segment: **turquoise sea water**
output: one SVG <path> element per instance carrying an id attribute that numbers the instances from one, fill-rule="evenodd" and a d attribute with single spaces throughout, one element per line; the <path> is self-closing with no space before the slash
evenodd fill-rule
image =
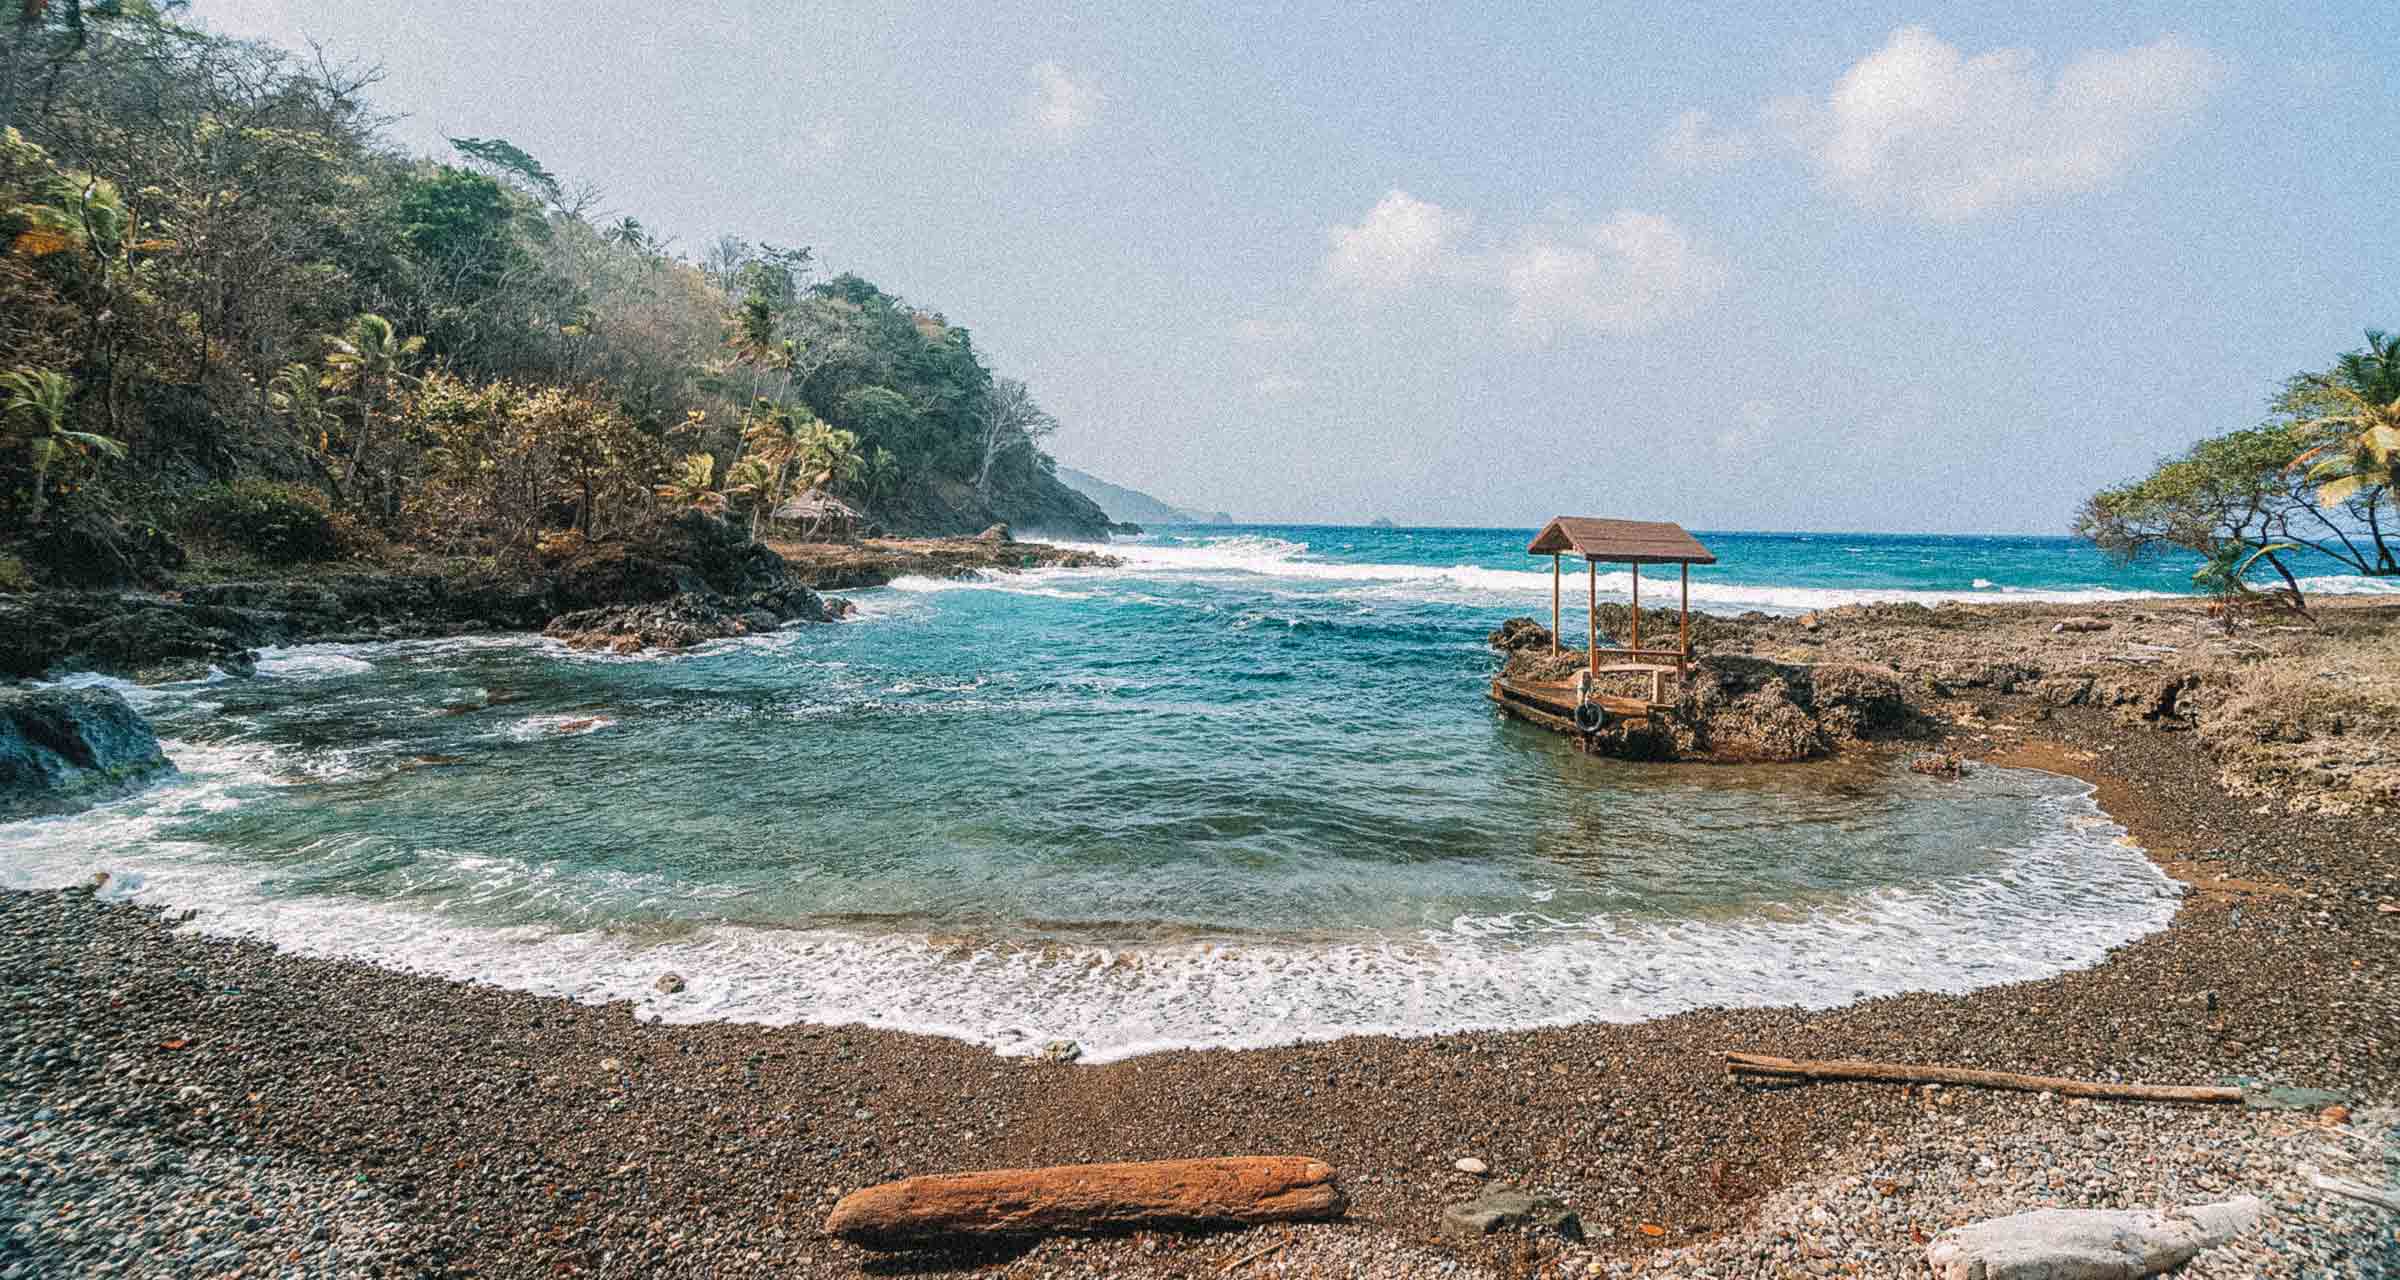
<path id="1" fill-rule="evenodd" d="M 1838 1003 L 1871 993 L 1972 987 L 2087 964 L 2172 914 L 2172 889 L 2071 780 L 2001 769 L 1947 785 L 1868 763 L 1749 769 L 1631 765 L 1581 757 L 1560 738 L 1495 717 L 1481 697 L 1494 623 L 1548 606 L 1548 564 L 1522 555 L 1529 532 L 1213 526 L 1164 530 L 1116 547 L 1127 567 L 895 585 L 854 594 L 860 619 L 721 643 L 672 659 L 578 655 L 531 636 L 270 651 L 256 677 L 127 690 L 167 737 L 179 779 L 91 814 L 0 826 L 9 884 L 70 884 L 109 869 L 112 892 L 198 910 L 193 927 L 265 937 L 295 948 L 590 998 L 634 998 L 657 1017 L 864 1022 L 952 1034 L 1012 1052 L 1069 1037 L 1096 1060 L 1172 1045 L 1254 1044 L 1336 1034 L 1637 1018 L 1705 1004 Z M 1799 610 L 1856 599 L 2085 598 L 2182 586 L 2183 566 L 2122 572 L 2058 540 L 1706 534 L 1724 564 L 1694 573 L 1701 608 Z M 677 996 L 651 990 L 667 970 L 688 980 Z"/>

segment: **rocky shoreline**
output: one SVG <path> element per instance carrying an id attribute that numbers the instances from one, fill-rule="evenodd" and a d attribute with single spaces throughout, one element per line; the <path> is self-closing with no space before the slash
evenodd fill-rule
<path id="1" fill-rule="evenodd" d="M 515 631 L 549 633 L 585 648 L 673 648 L 792 623 L 837 620 L 848 607 L 819 593 L 881 585 L 906 574 L 951 577 L 1056 565 L 1090 566 L 1116 563 L 1104 554 L 1010 540 L 1004 528 L 975 539 L 877 540 L 851 544 L 760 544 L 724 520 L 690 511 L 644 539 L 574 545 L 529 572 L 505 573 L 483 567 L 339 572 L 164 586 L 127 582 L 114 589 L 60 590 L 0 596 L 0 680 L 90 670 L 148 683 L 201 676 L 213 667 L 237 675 L 254 670 L 258 648 L 309 642 L 356 642 Z"/>
<path id="2" fill-rule="evenodd" d="M 1923 1275 L 1925 1240 L 1958 1222 L 2044 1205 L 2137 1208 L 2254 1193 L 2266 1203 L 2259 1230 L 2194 1262 L 2184 1276 L 2380 1276 L 2400 1271 L 2400 1221 L 2315 1187 L 2315 1174 L 2391 1184 L 2400 1078 L 2400 842 L 2381 813 L 2268 803 L 2227 789 L 2225 755 L 2184 712 L 2184 674 L 2069 647 L 2112 633 L 2053 631 L 2060 613 L 2032 606 L 1915 626 L 1852 615 L 1749 623 L 1750 648 L 1881 661 L 1929 717 L 1923 744 L 2083 777 L 2161 865 L 2192 887 L 2174 924 L 2084 971 L 1962 995 L 1912 994 L 1826 1010 L 1712 1009 L 1636 1024 L 1160 1054 L 1097 1067 L 998 1057 L 953 1041 L 855 1028 L 655 1024 L 630 1005 L 588 1006 L 200 936 L 140 907 L 81 892 L 0 895 L 0 990 L 11 1030 L 0 1048 L 0 1177 L 20 1188 L 0 1231 L 0 1275 L 236 1272 L 521 1276 L 637 1274 L 852 1276 L 900 1270 L 1031 1276 L 1238 1276 Z M 969 1168 L 1286 1151 L 1333 1163 L 1353 1206 L 1343 1223 L 1189 1235 L 1147 1232 L 886 1260 L 818 1235 L 840 1194 L 896 1176 Z M 2088 1078 L 2194 1083 L 2234 1079 L 2342 1090 L 2347 1110 L 2280 1112 L 2061 1102 L 2030 1095 L 1847 1084 L 1764 1090 L 1725 1080 L 1723 1051 L 1932 1062 Z M 1578 1213 L 1585 1237 L 1443 1234 L 1442 1209 L 1499 1180 L 1558 1199 Z M 2135 668 L 2174 700 L 2042 696 L 2086 662 Z M 2188 616 L 2132 605 L 2162 622 L 2113 621 L 2114 639 L 2207 651 Z M 2000 681 L 1982 671 L 2044 655 L 2041 676 Z"/>

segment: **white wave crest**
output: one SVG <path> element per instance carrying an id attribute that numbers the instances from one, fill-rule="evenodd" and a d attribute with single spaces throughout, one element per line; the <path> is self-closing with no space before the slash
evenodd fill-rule
<path id="1" fill-rule="evenodd" d="M 430 908 L 275 891 L 272 869 L 161 835 L 167 823 L 277 784 L 273 753 L 257 748 L 176 747 L 185 775 L 140 796 L 83 815 L 0 826 L 15 855 L 0 865 L 0 883 L 22 888 L 63 888 L 109 870 L 108 895 L 198 912 L 194 928 L 265 940 L 299 954 L 351 957 L 403 971 L 498 984 L 590 1002 L 626 1000 L 667 1021 L 854 1024 L 941 1035 L 1020 1055 L 1055 1037 L 1076 1040 L 1091 1063 L 1173 1048 L 1259 1046 L 1359 1034 L 1416 1034 L 1638 1020 L 1711 1005 L 1826 1007 L 1913 990 L 1959 991 L 2079 969 L 2168 922 L 2179 893 L 2083 794 L 2046 800 L 2055 821 L 2004 867 L 1982 877 L 1880 892 L 1809 908 L 1771 908 L 1723 920 L 1553 919 L 1538 910 L 1459 920 L 1412 935 L 1329 941 L 1236 938 L 1120 946 L 960 940 L 833 929 L 705 925 L 671 936 L 535 925 L 474 925 Z M 466 899 L 522 896 L 530 868 L 460 854 L 451 869 L 476 881 Z M 663 997 L 652 984 L 666 970 L 685 976 L 687 991 Z"/>

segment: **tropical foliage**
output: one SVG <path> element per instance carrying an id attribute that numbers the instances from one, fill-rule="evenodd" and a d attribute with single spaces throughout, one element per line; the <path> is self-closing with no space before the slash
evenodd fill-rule
<path id="1" fill-rule="evenodd" d="M 2367 347 L 2341 355 L 2329 370 L 2292 376 L 2270 403 L 2271 417 L 2261 425 L 2208 438 L 2159 463 L 2146 477 L 2101 491 L 2086 502 L 2074 531 L 2118 559 L 2133 560 L 2171 551 L 2198 554 L 2204 562 L 2194 581 L 2232 601 L 2250 599 L 2252 574 L 2271 571 L 2280 585 L 2276 598 L 2297 607 L 2305 603 L 2300 577 L 2311 559 L 2331 570 L 2369 576 L 2400 575 L 2391 540 L 2395 516 L 2392 505 L 2400 463 L 2400 344 L 2379 330 L 2367 332 Z"/>
<path id="2" fill-rule="evenodd" d="M 824 488 L 891 527 L 940 519 L 969 528 L 1005 495 L 1056 483 L 1038 443 L 1050 422 L 1020 384 L 993 378 L 965 329 L 851 274 L 822 278 L 812 250 L 720 236 L 689 257 L 647 225 L 503 138 L 457 136 L 444 156 L 413 158 L 394 145 L 369 99 L 377 71 L 222 37 L 188 24 L 175 0 L 54 1 L 0 11 L 0 344 L 10 366 L 0 454 L 0 543 L 60 502 L 198 510 L 202 497 L 248 477 L 320 491 L 335 516 L 407 545 L 481 553 L 535 549 L 546 529 L 599 538 L 683 505 L 736 511 L 761 524 L 794 492 Z"/>

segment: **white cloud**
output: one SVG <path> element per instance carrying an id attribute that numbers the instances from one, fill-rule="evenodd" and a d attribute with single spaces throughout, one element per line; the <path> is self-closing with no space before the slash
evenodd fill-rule
<path id="1" fill-rule="evenodd" d="M 1659 138 L 1654 149 L 1658 158 L 1672 168 L 1690 171 L 1705 171 L 1729 168 L 1747 157 L 1752 146 L 1748 132 L 1734 128 L 1720 128 L 1713 123 L 1710 113 L 1702 110 L 1687 110 Z"/>
<path id="2" fill-rule="evenodd" d="M 1036 133 L 1050 142 L 1063 145 L 1074 140 L 1091 126 L 1104 99 L 1102 92 L 1088 81 L 1079 81 L 1056 61 L 1044 61 L 1031 66 L 1028 75 L 1035 87 L 1025 102 L 1026 115 Z"/>
<path id="3" fill-rule="evenodd" d="M 1511 322 L 1538 340 L 1546 341 L 1568 330 L 1617 335 L 1643 334 L 1697 310 L 1724 288 L 1729 269 L 1683 228 L 1664 216 L 1624 209 L 1605 222 L 1542 225 L 1527 229 L 1515 244 L 1497 255 L 1501 279 L 1509 298 Z"/>
<path id="4" fill-rule="evenodd" d="M 1716 446 L 1724 453 L 1753 452 L 1765 442 L 1774 423 L 1780 416 L 1780 407 L 1773 402 L 1760 399 L 1751 399 L 1743 402 L 1739 407 L 1736 421 L 1719 432 L 1715 439 Z"/>
<path id="5" fill-rule="evenodd" d="M 2048 196 L 2088 192 L 2120 176 L 2143 154 L 2192 124 L 2225 72 L 2221 58 L 2171 35 L 2129 50 L 2084 52 L 2047 80 L 2026 49 L 2002 49 L 1969 57 L 1921 27 L 1905 27 L 1843 74 L 1825 101 L 1787 99 L 1769 106 L 1766 117 L 1806 152 L 1826 184 L 1864 206 L 1906 211 L 1939 221 L 1956 221 Z"/>
<path id="6" fill-rule="evenodd" d="M 1328 234 L 1330 249 L 1322 268 L 1325 278 L 1340 286 L 1370 293 L 1400 290 L 1452 267 L 1456 243 L 1471 223 L 1469 216 L 1416 198 L 1395 187 L 1355 226 L 1335 226 Z"/>
<path id="7" fill-rule="evenodd" d="M 1276 374 L 1259 377 L 1253 383 L 1253 390 L 1262 397 L 1272 399 L 1286 398 L 1306 389 L 1309 384 L 1305 379 L 1293 376 Z"/>

